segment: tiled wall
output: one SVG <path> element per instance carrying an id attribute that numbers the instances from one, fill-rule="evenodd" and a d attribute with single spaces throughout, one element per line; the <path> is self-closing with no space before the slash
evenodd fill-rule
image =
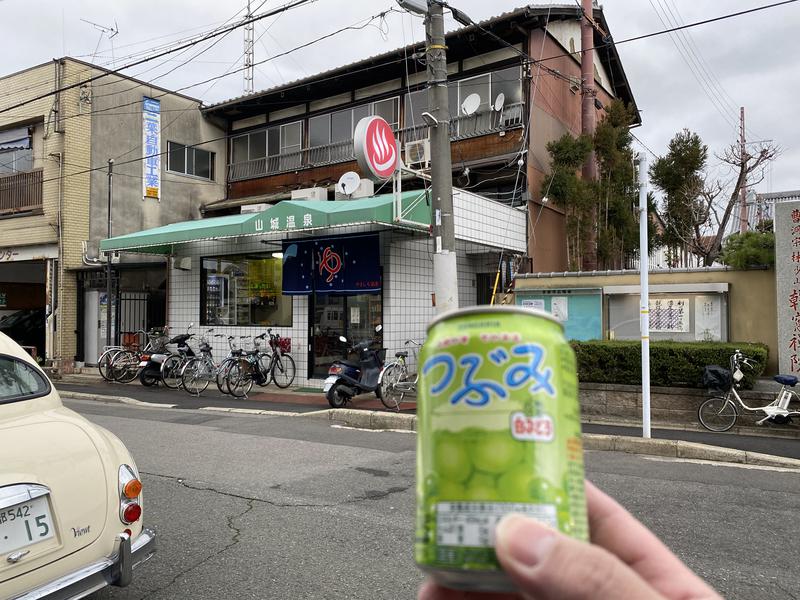
<path id="1" fill-rule="evenodd" d="M 433 290 L 432 249 L 429 237 L 398 231 L 383 231 L 381 235 L 381 250 L 384 275 L 383 309 L 384 345 L 387 349 L 387 359 L 393 358 L 395 351 L 405 349 L 404 342 L 407 338 L 423 342 L 427 323 L 435 314 L 431 296 Z M 276 246 L 265 246 L 261 238 L 249 237 L 229 240 L 194 242 L 183 247 L 181 255 L 191 257 L 191 270 L 170 269 L 169 294 L 169 323 L 173 333 L 185 330 L 190 322 L 195 322 L 195 331 L 209 329 L 199 326 L 200 310 L 200 258 L 206 256 L 251 252 L 271 252 L 279 249 L 280 239 L 268 240 Z M 474 254 L 476 246 L 459 241 L 457 245 L 458 259 L 459 302 L 461 306 L 475 305 L 476 299 L 476 272 L 492 272 L 496 265 L 496 260 L 492 255 Z M 296 362 L 297 370 L 296 384 L 306 384 L 308 369 L 308 297 L 293 295 L 293 323 L 291 327 L 277 327 L 273 330 L 292 339 L 292 355 Z M 237 327 L 215 326 L 215 333 L 230 335 L 259 335 L 265 330 L 261 327 Z M 227 353 L 227 345 L 219 338 L 211 341 L 215 351 L 215 360 L 221 360 Z M 347 233 L 363 232 L 363 228 L 352 227 Z M 409 358 L 413 363 L 413 352 Z"/>

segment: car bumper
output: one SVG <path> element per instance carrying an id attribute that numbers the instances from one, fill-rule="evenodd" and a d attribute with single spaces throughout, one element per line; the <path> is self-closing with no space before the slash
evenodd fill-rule
<path id="1" fill-rule="evenodd" d="M 151 558 L 156 551 L 155 530 L 145 528 L 135 540 L 124 534 L 119 535 L 118 551 L 109 557 L 104 558 L 42 586 L 15 597 L 11 600 L 73 600 L 84 597 L 109 585 L 124 587 L 131 583 L 133 570 Z"/>

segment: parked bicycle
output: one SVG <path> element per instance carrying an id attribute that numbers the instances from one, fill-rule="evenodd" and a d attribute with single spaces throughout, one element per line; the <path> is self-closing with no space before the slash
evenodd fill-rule
<path id="1" fill-rule="evenodd" d="M 234 348 L 232 344 L 233 336 L 228 337 L 230 349 L 229 356 L 219 364 L 215 363 L 213 359 L 212 347 L 207 337 L 215 330 L 211 329 L 201 335 L 199 347 L 200 356 L 193 357 L 186 361 L 180 373 L 182 387 L 191 395 L 199 396 L 209 385 L 211 381 L 216 381 L 219 373 L 228 360 L 234 356 Z M 213 334 L 215 338 L 226 337 L 222 334 Z M 225 393 L 224 386 L 218 384 L 218 388 Z"/>
<path id="2" fill-rule="evenodd" d="M 186 333 L 176 336 L 169 340 L 168 344 L 177 344 L 177 353 L 168 355 L 161 364 L 159 370 L 160 379 L 165 386 L 172 389 L 178 389 L 181 385 L 181 373 L 188 360 L 195 357 L 195 354 L 189 345 L 189 340 L 193 338 L 194 334 L 190 333 L 195 323 L 190 323 L 187 328 Z"/>
<path id="3" fill-rule="evenodd" d="M 137 341 L 131 344 L 126 344 L 107 346 L 98 358 L 97 365 L 98 370 L 102 378 L 107 381 L 114 381 L 111 371 L 111 364 L 118 353 L 125 350 L 131 350 L 135 351 L 140 349 L 142 345 L 139 340 L 146 339 L 147 333 L 141 329 L 135 332 L 122 332 L 122 336 L 131 335 L 135 335 Z"/>
<path id="4" fill-rule="evenodd" d="M 109 368 L 110 375 L 114 381 L 121 383 L 128 383 L 134 380 L 139 374 L 141 369 L 153 354 L 163 354 L 166 350 L 168 327 L 151 329 L 147 334 L 148 341 L 144 348 L 136 350 L 123 350 L 117 353 L 113 358 Z"/>
<path id="5" fill-rule="evenodd" d="M 380 395 L 381 400 L 385 407 L 399 412 L 401 404 L 407 396 L 416 396 L 418 377 L 418 372 L 410 373 L 407 360 L 409 354 L 409 350 L 394 353 L 397 360 L 385 365 L 379 377 Z M 417 363 L 417 351 L 421 344 L 410 339 L 403 342 L 406 347 L 410 346 L 414 357 L 413 364 Z"/>
<path id="6" fill-rule="evenodd" d="M 764 414 L 764 417 L 755 422 L 758 426 L 768 422 L 779 424 L 791 423 L 793 417 L 800 417 L 800 406 L 790 410 L 791 400 L 800 401 L 800 396 L 792 389 L 798 382 L 798 377 L 790 375 L 777 375 L 772 378 L 782 386 L 771 403 L 760 407 L 752 407 L 745 404 L 737 391 L 744 376 L 741 366 L 753 368 L 753 363 L 737 349 L 730 358 L 730 370 L 715 366 L 706 367 L 704 374 L 704 384 L 720 394 L 706 400 L 698 408 L 698 417 L 701 424 L 710 431 L 719 432 L 727 431 L 735 425 L 740 409 L 747 412 Z"/>
<path id="7" fill-rule="evenodd" d="M 294 360 L 289 353 L 290 349 L 290 340 L 273 333 L 269 328 L 266 334 L 262 334 L 253 339 L 256 346 L 254 350 L 246 352 L 230 369 L 227 376 L 228 390 L 231 395 L 238 397 L 245 397 L 252 388 L 254 383 L 264 387 L 272 381 L 280 388 L 288 388 L 293 382 L 296 372 L 296 368 Z M 257 342 L 266 338 L 269 335 L 269 352 L 262 351 Z"/>

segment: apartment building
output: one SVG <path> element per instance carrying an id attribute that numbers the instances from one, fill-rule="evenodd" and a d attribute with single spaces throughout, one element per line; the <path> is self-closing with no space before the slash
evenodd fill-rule
<path id="1" fill-rule="evenodd" d="M 93 362 L 106 338 L 106 285 L 105 258 L 98 253 L 99 240 L 108 236 L 108 159 L 114 159 L 111 222 L 112 236 L 200 216 L 200 206 L 224 197 L 225 146 L 224 132 L 201 115 L 200 101 L 73 58 L 66 57 L 0 77 L 0 320 L 0 327 L 66 371 L 77 361 Z M 113 256 L 112 332 L 131 331 L 165 323 L 167 265 L 162 257 Z"/>

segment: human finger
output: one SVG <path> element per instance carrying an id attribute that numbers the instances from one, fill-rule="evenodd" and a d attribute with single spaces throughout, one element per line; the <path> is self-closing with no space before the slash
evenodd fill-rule
<path id="1" fill-rule="evenodd" d="M 656 591 L 628 566 L 606 550 L 566 536 L 532 519 L 516 514 L 503 517 L 496 529 L 496 550 L 498 559 L 506 572 L 514 582 L 523 598 L 530 600 L 616 600 L 623 598 L 635 598 L 639 600 L 664 600 L 663 596 Z"/>
<path id="2" fill-rule="evenodd" d="M 587 481 L 586 486 L 586 493 L 591 541 L 616 556 L 660 593 L 668 598 L 680 598 L 688 600 L 721 598 L 717 593 L 684 564 L 649 530 L 616 501 Z"/>

